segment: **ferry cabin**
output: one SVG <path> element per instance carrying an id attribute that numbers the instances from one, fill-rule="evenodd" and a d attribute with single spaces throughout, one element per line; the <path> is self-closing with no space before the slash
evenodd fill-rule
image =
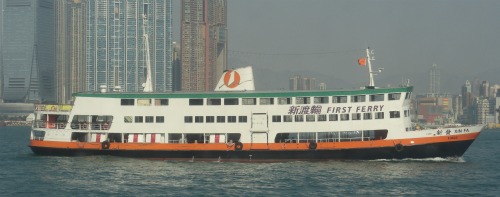
<path id="1" fill-rule="evenodd" d="M 238 143 L 240 150 L 245 143 L 245 149 L 269 149 L 272 144 L 302 143 L 307 144 L 306 148 L 316 148 L 316 143 L 333 142 L 367 141 L 404 138 L 405 134 L 413 130 L 410 118 L 410 100 L 412 87 L 401 87 L 399 88 L 386 88 L 332 91 L 280 92 L 221 92 L 199 93 L 81 93 L 75 94 L 76 98 L 73 108 L 69 110 L 58 110 L 63 107 L 40 106 L 35 111 L 39 120 L 34 123 L 31 140 L 43 141 L 108 143 L 104 148 L 109 148 L 109 143 L 162 144 L 221 144 L 232 145 Z M 202 149 L 210 148 L 201 146 Z"/>

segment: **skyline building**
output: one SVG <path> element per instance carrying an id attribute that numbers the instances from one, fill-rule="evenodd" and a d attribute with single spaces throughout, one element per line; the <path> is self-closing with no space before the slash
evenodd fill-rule
<path id="1" fill-rule="evenodd" d="M 85 70 L 84 53 L 85 30 L 84 30 L 86 18 L 85 11 L 85 1 L 79 0 L 59 0 L 55 2 L 56 12 L 55 18 L 56 38 L 56 71 L 55 75 L 56 81 L 56 103 L 69 104 L 72 102 L 72 93 L 81 92 L 85 91 Z"/>
<path id="2" fill-rule="evenodd" d="M 311 78 L 305 77 L 299 75 L 295 75 L 295 76 L 290 78 L 289 83 L 289 89 L 293 91 L 302 90 L 315 90 L 316 88 L 316 80 L 315 78 Z"/>
<path id="3" fill-rule="evenodd" d="M 172 7 L 171 0 L 94 0 L 85 2 L 86 9 L 85 38 L 85 59 L 86 73 L 85 82 L 87 91 L 99 91 L 101 86 L 105 85 L 108 91 L 117 90 L 124 92 L 139 92 L 143 90 L 142 84 L 146 81 L 147 51 L 144 36 L 145 31 L 149 38 L 149 51 L 153 91 L 160 92 L 172 91 L 172 75 L 171 48 L 172 32 L 171 28 L 172 20 Z"/>
<path id="4" fill-rule="evenodd" d="M 2 15 L 1 24 L 2 28 L 1 43 L 2 49 L 0 53 L 2 69 L 2 97 L 5 102 L 35 102 L 50 103 L 55 102 L 55 53 L 54 0 L 2 0 Z"/>
<path id="5" fill-rule="evenodd" d="M 438 64 L 433 64 L 430 71 L 430 82 L 429 93 L 434 94 L 440 94 L 440 71 L 437 65 Z"/>
<path id="6" fill-rule="evenodd" d="M 228 51 L 227 38 L 227 4 L 226 0 L 182 0 L 181 4 L 181 62 L 182 72 L 181 87 L 182 91 L 213 91 L 217 82 L 223 71 L 227 69 L 227 55 Z"/>

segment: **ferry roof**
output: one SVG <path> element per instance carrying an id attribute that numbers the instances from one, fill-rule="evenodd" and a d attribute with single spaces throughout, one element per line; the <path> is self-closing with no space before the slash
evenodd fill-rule
<path id="1" fill-rule="evenodd" d="M 236 98 L 245 97 L 285 97 L 318 96 L 337 96 L 335 95 L 344 96 L 352 95 L 371 94 L 379 94 L 397 92 L 409 92 L 413 90 L 412 86 L 407 87 L 387 88 L 364 89 L 353 90 L 341 90 L 319 91 L 252 91 L 230 92 L 170 92 L 160 93 L 156 92 L 148 93 L 129 93 L 121 92 L 99 93 L 74 93 L 73 96 L 78 97 L 89 97 L 112 98 L 231 98 L 238 97 Z"/>

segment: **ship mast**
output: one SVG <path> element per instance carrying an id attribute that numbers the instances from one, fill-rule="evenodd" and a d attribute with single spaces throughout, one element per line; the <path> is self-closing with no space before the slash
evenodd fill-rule
<path id="1" fill-rule="evenodd" d="M 144 4 L 145 7 L 143 15 L 143 34 L 145 50 L 145 57 L 147 74 L 145 83 L 143 83 L 143 92 L 153 92 L 152 82 L 151 77 L 151 67 L 150 63 L 149 44 L 149 38 L 146 30 L 147 18 L 147 4 Z"/>
<path id="2" fill-rule="evenodd" d="M 369 71 L 369 75 L 370 79 L 369 86 L 371 87 L 375 87 L 374 80 L 374 73 L 372 71 L 371 60 L 372 60 L 370 56 L 370 54 L 373 54 L 372 50 L 371 52 L 369 46 L 366 50 L 366 57 L 368 65 Z"/>
<path id="3" fill-rule="evenodd" d="M 368 88 L 369 87 L 373 88 L 375 87 L 374 76 L 378 73 L 382 72 L 383 68 L 378 68 L 377 71 L 373 71 L 371 63 L 372 60 L 376 60 L 375 59 L 372 55 L 374 54 L 372 49 L 371 51 L 369 47 L 366 50 L 366 58 L 368 66 L 369 72 L 369 76 L 370 80 Z"/>

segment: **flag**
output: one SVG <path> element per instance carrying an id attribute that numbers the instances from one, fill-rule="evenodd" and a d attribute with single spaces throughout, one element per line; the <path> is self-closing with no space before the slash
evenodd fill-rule
<path id="1" fill-rule="evenodd" d="M 359 58 L 358 60 L 358 64 L 361 66 L 366 66 L 366 58 Z"/>

